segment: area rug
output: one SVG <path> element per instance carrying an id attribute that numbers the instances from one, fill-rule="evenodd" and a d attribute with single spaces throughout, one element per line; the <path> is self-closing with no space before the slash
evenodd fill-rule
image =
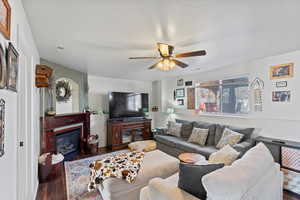
<path id="1" fill-rule="evenodd" d="M 89 178 L 90 172 L 89 166 L 91 162 L 97 160 L 102 159 L 106 157 L 113 156 L 121 153 L 128 152 L 128 150 L 121 150 L 123 151 L 119 151 L 101 155 L 94 156 L 79 160 L 66 162 L 64 163 L 65 167 L 67 193 L 67 196 L 68 200 L 103 200 L 98 190 L 96 190 L 92 192 L 88 192 L 87 187 L 89 182 Z"/>

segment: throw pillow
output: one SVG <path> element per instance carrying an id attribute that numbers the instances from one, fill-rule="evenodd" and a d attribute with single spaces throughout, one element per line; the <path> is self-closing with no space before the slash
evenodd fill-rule
<path id="1" fill-rule="evenodd" d="M 220 125 L 216 125 L 216 128 L 214 140 L 214 145 L 217 145 L 221 138 L 225 128 L 227 128 L 234 131 L 244 135 L 244 136 L 241 142 L 249 140 L 247 141 L 249 141 L 254 131 L 254 128 L 243 128 L 232 126 Z"/>
<path id="2" fill-rule="evenodd" d="M 230 145 L 234 145 L 240 142 L 244 135 L 237 132 L 231 130 L 227 128 L 225 128 L 223 132 L 223 134 L 220 140 L 216 146 L 219 150 L 220 149 L 229 144 Z"/>
<path id="3" fill-rule="evenodd" d="M 188 140 L 188 142 L 195 143 L 200 145 L 203 146 L 205 145 L 208 134 L 209 129 L 193 128 L 192 134 L 191 135 Z"/>
<path id="4" fill-rule="evenodd" d="M 193 127 L 205 129 L 209 129 L 206 145 L 209 146 L 215 146 L 214 139 L 215 138 L 216 124 L 207 123 L 207 122 L 198 121 L 193 123 Z"/>
<path id="5" fill-rule="evenodd" d="M 178 137 L 182 136 L 181 135 L 181 132 L 182 124 L 170 121 L 169 120 L 167 134 L 172 135 Z"/>
<path id="6" fill-rule="evenodd" d="M 220 163 L 224 163 L 226 165 L 231 165 L 238 157 L 240 153 L 238 152 L 229 145 L 226 145 L 226 146 L 219 150 L 219 151 L 212 153 L 209 157 L 209 158 L 208 162 L 214 164 Z"/>
<path id="7" fill-rule="evenodd" d="M 175 119 L 175 122 L 178 123 L 182 124 L 181 133 L 181 137 L 185 139 L 189 138 L 192 132 L 193 128 L 193 122 L 192 122 L 185 120 Z"/>
<path id="8" fill-rule="evenodd" d="M 198 165 L 188 164 L 184 163 L 180 163 L 179 168 L 179 176 L 178 187 L 187 192 L 201 199 L 206 199 L 206 191 L 203 186 L 201 180 L 203 176 L 214 171 L 223 167 L 224 167 L 224 164 L 218 164 Z"/>

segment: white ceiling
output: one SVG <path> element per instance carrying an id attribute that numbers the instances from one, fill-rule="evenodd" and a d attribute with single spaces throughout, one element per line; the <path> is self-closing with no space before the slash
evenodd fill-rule
<path id="1" fill-rule="evenodd" d="M 209 70 L 258 58 L 275 55 L 299 49 L 300 45 L 300 10 L 300 0 L 152 0 L 23 0 L 41 57 L 46 59 L 90 74 L 109 77 L 143 80 L 156 80 L 165 78 L 169 76 L 175 76 Z M 187 58 L 180 59 L 191 66 L 186 69 L 176 69 L 170 72 L 163 72 L 156 69 L 151 71 L 146 69 L 156 60 L 128 60 L 129 56 L 151 56 L 159 54 L 155 48 L 156 42 L 165 42 L 175 45 L 175 52 L 180 52 L 205 49 L 207 53 L 205 57 Z M 64 46 L 64 51 L 57 51 L 56 46 Z"/>

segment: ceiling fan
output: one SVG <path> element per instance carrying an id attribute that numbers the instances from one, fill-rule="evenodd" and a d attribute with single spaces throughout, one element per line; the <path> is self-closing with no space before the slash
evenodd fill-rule
<path id="1" fill-rule="evenodd" d="M 182 62 L 174 58 L 181 58 L 198 56 L 202 56 L 206 55 L 206 51 L 204 50 L 190 52 L 175 54 L 173 57 L 173 54 L 174 46 L 163 43 L 157 43 L 157 46 L 160 56 L 146 57 L 131 57 L 128 59 L 160 59 L 159 61 L 148 68 L 149 69 L 159 68 L 160 69 L 166 71 L 173 69 L 175 66 L 176 65 L 182 68 L 184 68 L 188 67 L 188 64 Z"/>

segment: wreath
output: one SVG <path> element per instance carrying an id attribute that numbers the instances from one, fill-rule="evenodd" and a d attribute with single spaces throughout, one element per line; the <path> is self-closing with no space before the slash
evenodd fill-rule
<path id="1" fill-rule="evenodd" d="M 69 82 L 64 80 L 63 80 L 56 82 L 56 98 L 58 102 L 66 102 L 70 99 L 71 95 L 71 87 Z"/>

